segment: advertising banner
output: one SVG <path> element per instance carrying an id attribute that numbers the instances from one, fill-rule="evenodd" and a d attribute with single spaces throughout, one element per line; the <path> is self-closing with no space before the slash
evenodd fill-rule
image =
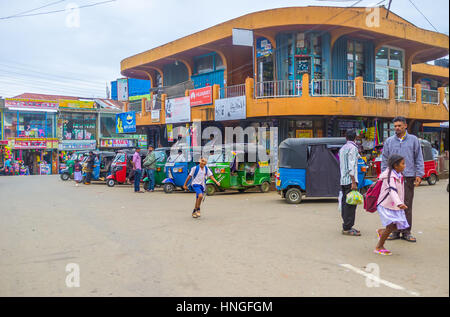
<path id="1" fill-rule="evenodd" d="M 183 97 L 179 98 L 170 99 L 166 100 L 165 111 L 166 123 L 175 123 L 190 122 L 191 115 L 190 102 L 190 97 Z"/>
<path id="2" fill-rule="evenodd" d="M 93 101 L 89 101 L 71 100 L 59 100 L 59 107 L 62 108 L 66 108 L 85 109 L 95 109 L 96 107 L 95 102 Z"/>
<path id="3" fill-rule="evenodd" d="M 122 139 L 101 139 L 100 142 L 100 146 L 104 148 L 111 148 L 130 147 L 134 147 L 135 143 L 135 141 L 134 140 Z"/>
<path id="4" fill-rule="evenodd" d="M 136 132 L 136 115 L 135 111 L 132 111 L 128 112 L 116 114 L 116 133 L 132 133 Z"/>
<path id="5" fill-rule="evenodd" d="M 223 99 L 219 99 L 215 101 L 215 121 L 237 120 L 246 119 L 246 96 L 238 96 L 240 97 L 227 98 Z"/>
<path id="6" fill-rule="evenodd" d="M 272 54 L 272 47 L 271 43 L 268 39 L 264 38 L 259 38 L 257 39 L 257 43 L 256 54 L 257 58 L 264 57 L 268 56 Z"/>
<path id="7" fill-rule="evenodd" d="M 167 136 L 168 142 L 173 142 L 173 126 L 172 124 L 168 124 L 166 125 L 167 129 Z"/>
<path id="8" fill-rule="evenodd" d="M 45 140 L 15 140 L 14 145 L 14 149 L 46 149 L 47 147 L 47 141 Z"/>
<path id="9" fill-rule="evenodd" d="M 152 110 L 151 113 L 151 121 L 154 122 L 159 122 L 160 120 L 160 110 Z"/>
<path id="10" fill-rule="evenodd" d="M 58 101 L 40 100 L 27 99 L 15 98 L 5 98 L 5 106 L 10 110 L 17 110 L 40 111 L 45 111 L 56 112 L 58 109 Z"/>
<path id="11" fill-rule="evenodd" d="M 64 140 L 66 141 L 61 141 L 58 147 L 60 151 L 64 151 L 83 150 L 95 150 L 96 148 L 96 140 L 88 140 L 68 141 Z"/>
<path id="12" fill-rule="evenodd" d="M 121 79 L 117 79 L 117 93 L 118 101 L 128 101 L 128 80 L 125 78 Z"/>
<path id="13" fill-rule="evenodd" d="M 189 96 L 190 94 L 190 103 L 191 107 L 194 106 L 212 104 L 212 86 L 207 86 L 209 87 L 205 87 L 197 89 L 191 90 Z"/>

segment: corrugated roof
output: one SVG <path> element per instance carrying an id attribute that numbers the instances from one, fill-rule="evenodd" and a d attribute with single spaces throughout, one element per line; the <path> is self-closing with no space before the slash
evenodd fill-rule
<path id="1" fill-rule="evenodd" d="M 91 98 L 86 98 L 70 96 L 58 95 L 41 94 L 33 93 L 23 93 L 12 98 L 32 99 L 43 100 L 60 100 L 58 99 L 71 100 L 89 99 Z"/>

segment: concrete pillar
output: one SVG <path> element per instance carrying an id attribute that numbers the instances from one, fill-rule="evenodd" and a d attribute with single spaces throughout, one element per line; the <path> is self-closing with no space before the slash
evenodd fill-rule
<path id="1" fill-rule="evenodd" d="M 355 96 L 358 98 L 364 98 L 363 87 L 363 77 L 359 77 L 361 76 L 355 78 Z"/>
<path id="2" fill-rule="evenodd" d="M 309 74 L 305 73 L 302 77 L 302 97 L 308 97 L 310 96 L 309 87 L 310 84 L 309 77 L 310 79 Z"/>
<path id="3" fill-rule="evenodd" d="M 418 104 L 422 104 L 422 88 L 421 84 L 415 84 L 414 86 L 416 93 L 416 103 Z M 408 91 L 408 94 L 412 94 L 412 91 Z M 407 97 L 411 98 L 412 96 L 410 95 Z"/>
<path id="4" fill-rule="evenodd" d="M 396 97 L 395 95 L 395 91 L 396 87 L 395 86 L 395 82 L 392 80 L 388 80 L 389 94 L 389 100 L 394 101 Z"/>

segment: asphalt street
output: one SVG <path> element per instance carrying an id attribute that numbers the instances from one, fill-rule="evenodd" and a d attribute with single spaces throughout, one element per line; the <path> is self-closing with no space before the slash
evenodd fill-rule
<path id="1" fill-rule="evenodd" d="M 191 217 L 194 195 L 187 193 L 166 194 L 159 188 L 154 193 L 134 194 L 131 186 L 118 186 L 110 188 L 103 184 L 76 187 L 73 181 L 63 182 L 56 176 L 0 177 L 0 296 L 390 296 L 449 296 L 449 195 L 446 190 L 447 180 L 442 180 L 434 186 L 422 185 L 417 189 L 414 203 L 413 232 L 418 242 L 388 241 L 385 246 L 393 252 L 391 257 L 377 255 L 372 252 L 377 240 L 375 231 L 380 225 L 379 215 L 366 212 L 358 206 L 356 226 L 362 233 L 361 238 L 341 235 L 341 221 L 336 199 L 305 199 L 300 205 L 289 205 L 275 192 L 263 194 L 255 191 L 246 193 L 228 192 L 205 198 L 200 220 Z M 68 287 L 66 267 L 70 262 L 79 267 L 80 287 Z"/>

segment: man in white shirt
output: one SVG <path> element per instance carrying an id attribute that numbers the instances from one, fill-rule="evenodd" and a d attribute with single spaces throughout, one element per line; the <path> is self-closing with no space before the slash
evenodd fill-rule
<path id="1" fill-rule="evenodd" d="M 192 177 L 192 181 L 191 185 L 196 194 L 196 198 L 195 205 L 192 215 L 193 218 L 197 218 L 200 217 L 200 206 L 205 193 L 206 185 L 206 180 L 209 178 L 213 180 L 219 187 L 220 183 L 214 178 L 213 174 L 210 170 L 206 165 L 207 162 L 205 158 L 201 158 L 199 163 L 200 164 L 192 168 L 187 178 L 183 187 L 186 191 L 188 189 L 187 185 Z"/>

